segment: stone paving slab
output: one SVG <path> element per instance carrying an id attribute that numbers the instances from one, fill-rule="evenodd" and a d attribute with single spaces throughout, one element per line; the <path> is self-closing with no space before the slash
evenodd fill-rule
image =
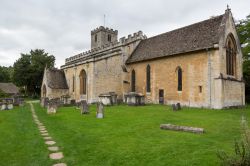
<path id="1" fill-rule="evenodd" d="M 57 142 L 53 141 L 46 141 L 45 144 L 49 145 L 53 145 Z"/>
<path id="2" fill-rule="evenodd" d="M 63 158 L 64 157 L 62 152 L 55 152 L 57 153 L 52 153 L 49 155 L 50 159 L 58 160 Z"/>
<path id="3" fill-rule="evenodd" d="M 46 143 L 49 147 L 48 146 L 48 150 L 54 152 L 49 155 L 50 159 L 57 160 L 59 160 L 63 158 L 64 157 L 62 152 L 55 152 L 59 150 L 59 147 L 55 146 L 49 146 L 52 145 L 56 144 L 56 142 L 52 140 L 52 137 L 50 137 L 44 125 L 39 121 L 38 117 L 35 112 L 34 108 L 31 101 L 30 103 L 29 101 L 30 107 L 31 105 L 31 110 L 34 121 L 38 126 L 37 126 L 39 130 L 45 141 L 45 145 Z M 67 164 L 65 163 L 55 163 L 57 164 L 53 164 L 53 166 L 67 166 Z"/>
<path id="4" fill-rule="evenodd" d="M 60 148 L 56 146 L 55 146 L 48 147 L 48 150 L 53 151 L 58 151 L 59 149 Z"/>
<path id="5" fill-rule="evenodd" d="M 43 133 L 47 133 L 47 130 L 42 130 L 39 132 Z"/>
<path id="6" fill-rule="evenodd" d="M 47 133 L 41 133 L 42 136 L 49 136 L 49 134 Z"/>
<path id="7" fill-rule="evenodd" d="M 49 137 L 47 136 L 42 138 L 46 139 L 44 140 L 52 140 L 52 137 Z"/>

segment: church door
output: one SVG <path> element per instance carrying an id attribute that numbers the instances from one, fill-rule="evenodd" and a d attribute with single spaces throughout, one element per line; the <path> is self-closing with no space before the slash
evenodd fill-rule
<path id="1" fill-rule="evenodd" d="M 164 91 L 165 90 L 161 89 L 159 91 L 159 104 L 164 104 Z"/>

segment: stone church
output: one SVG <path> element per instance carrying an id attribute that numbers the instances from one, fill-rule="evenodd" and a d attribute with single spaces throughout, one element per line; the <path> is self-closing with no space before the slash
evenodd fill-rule
<path id="1" fill-rule="evenodd" d="M 53 73 L 59 69 L 48 69 L 50 77 L 54 79 L 54 87 L 61 85 L 62 89 L 58 88 L 45 92 L 46 88 L 51 80 L 44 77 L 41 96 L 51 98 L 66 94 L 77 101 L 86 100 L 90 103 L 98 102 L 98 95 L 111 92 L 115 92 L 122 101 L 124 95 L 130 92 L 136 92 L 144 95 L 147 103 L 158 103 L 171 104 L 179 102 L 183 105 L 194 107 L 203 107 L 219 109 L 234 106 L 241 106 L 245 105 L 245 85 L 243 79 L 242 65 L 243 61 L 242 57 L 241 46 L 237 35 L 234 21 L 230 9 L 227 9 L 223 15 L 218 16 L 181 28 L 155 36 L 148 38 L 140 31 L 126 37 L 123 37 L 118 40 L 118 31 L 101 26 L 91 32 L 91 50 L 73 56 L 66 59 L 64 64 L 58 72 L 62 72 L 53 77 Z M 51 70 L 55 70 L 51 74 Z"/>

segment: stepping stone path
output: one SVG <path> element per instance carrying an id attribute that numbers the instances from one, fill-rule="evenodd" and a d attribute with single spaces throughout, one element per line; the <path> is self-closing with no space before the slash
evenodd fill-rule
<path id="1" fill-rule="evenodd" d="M 59 152 L 59 149 L 61 149 L 57 146 L 55 146 L 56 142 L 51 138 L 53 137 L 50 137 L 48 131 L 47 132 L 46 128 L 43 123 L 40 122 L 37 115 L 36 115 L 32 102 L 29 103 L 31 107 L 32 116 L 34 121 L 37 125 L 42 137 L 44 138 L 46 146 L 47 144 L 48 146 L 48 150 L 53 153 L 50 153 L 49 158 L 53 160 L 59 160 L 63 158 L 64 156 L 62 152 Z M 67 166 L 67 164 L 63 163 L 58 163 L 56 164 L 51 165 L 53 166 Z"/>

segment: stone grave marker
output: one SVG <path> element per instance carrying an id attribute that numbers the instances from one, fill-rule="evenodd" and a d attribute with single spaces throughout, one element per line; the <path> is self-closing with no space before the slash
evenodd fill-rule
<path id="1" fill-rule="evenodd" d="M 7 105 L 7 110 L 9 110 L 13 109 L 13 99 L 6 99 Z"/>
<path id="2" fill-rule="evenodd" d="M 104 118 L 104 107 L 103 103 L 99 102 L 97 104 L 97 108 L 96 117 L 99 118 Z"/>
<path id="3" fill-rule="evenodd" d="M 180 103 L 177 103 L 176 106 L 177 110 L 181 110 L 181 106 Z"/>
<path id="4" fill-rule="evenodd" d="M 177 108 L 175 104 L 172 104 L 172 107 L 173 111 L 177 111 Z"/>
<path id="5" fill-rule="evenodd" d="M 24 99 L 23 98 L 19 98 L 19 106 L 24 106 Z"/>
<path id="6" fill-rule="evenodd" d="M 89 114 L 89 107 L 86 101 L 87 100 L 83 100 L 81 103 L 80 110 L 81 108 L 81 114 Z"/>
<path id="7" fill-rule="evenodd" d="M 49 101 L 49 103 L 47 109 L 47 113 L 50 114 L 55 114 L 57 111 L 57 101 L 52 99 Z"/>

